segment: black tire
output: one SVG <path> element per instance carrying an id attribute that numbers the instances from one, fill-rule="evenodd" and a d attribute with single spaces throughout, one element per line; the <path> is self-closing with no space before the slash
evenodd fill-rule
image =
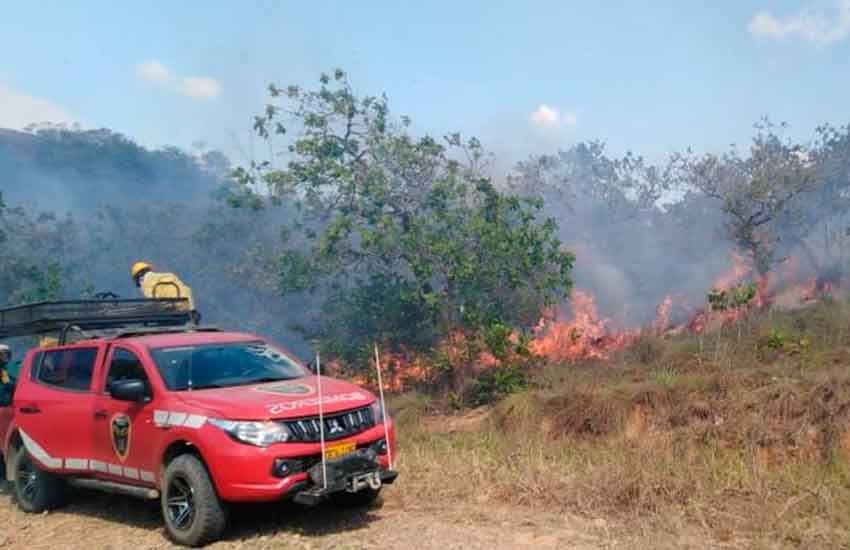
<path id="1" fill-rule="evenodd" d="M 4 494 L 12 491 L 11 484 L 7 482 L 6 477 L 6 468 L 5 457 L 0 456 L 0 494 Z"/>
<path id="2" fill-rule="evenodd" d="M 333 494 L 331 497 L 334 504 L 339 507 L 349 509 L 371 507 L 379 497 L 381 489 L 376 490 L 368 488 L 355 493 L 345 491 Z"/>
<path id="3" fill-rule="evenodd" d="M 14 479 L 12 483 L 14 496 L 18 506 L 24 511 L 30 513 L 39 513 L 59 507 L 63 504 L 66 492 L 66 486 L 62 479 L 40 468 L 25 449 L 21 449 L 14 453 L 12 461 L 12 471 L 14 475 Z"/>
<path id="4" fill-rule="evenodd" d="M 167 533 L 172 540 L 181 545 L 194 547 L 201 546 L 217 540 L 225 529 L 227 518 L 226 511 L 218 496 L 204 464 L 195 456 L 186 454 L 176 457 L 165 469 L 161 499 L 161 506 Z"/>

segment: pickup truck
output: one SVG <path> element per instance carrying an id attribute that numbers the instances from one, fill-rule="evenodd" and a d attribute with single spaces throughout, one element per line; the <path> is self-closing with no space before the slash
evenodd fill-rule
<path id="1" fill-rule="evenodd" d="M 0 409 L 0 449 L 17 504 L 23 511 L 36 513 L 59 506 L 71 487 L 86 487 L 160 501 L 167 534 L 176 544 L 201 546 L 220 537 L 227 522 L 227 503 L 291 501 L 309 506 L 328 500 L 343 506 L 368 506 L 385 486 L 398 476 L 390 467 L 395 448 L 395 429 L 376 396 L 352 383 L 316 375 L 284 349 L 258 336 L 242 333 L 195 330 L 165 331 L 89 339 L 66 345 L 30 350 L 24 357 L 11 403 Z"/>

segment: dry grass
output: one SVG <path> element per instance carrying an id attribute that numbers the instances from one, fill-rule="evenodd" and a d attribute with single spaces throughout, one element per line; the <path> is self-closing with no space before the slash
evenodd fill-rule
<path id="1" fill-rule="evenodd" d="M 747 321 L 739 339 L 736 327 L 719 334 L 644 342 L 613 363 L 577 366 L 551 366 L 536 374 L 532 389 L 501 401 L 475 429 L 439 433 L 429 428 L 435 420 L 422 421 L 432 406 L 426 398 L 407 396 L 393 403 L 402 436 L 402 464 L 406 486 L 415 498 L 465 500 L 481 503 L 506 503 L 615 519 L 622 530 L 637 529 L 652 524 L 654 529 L 700 529 L 714 542 L 762 548 L 849 548 L 850 540 L 850 308 L 842 304 L 830 304 L 792 313 L 771 313 Z"/>

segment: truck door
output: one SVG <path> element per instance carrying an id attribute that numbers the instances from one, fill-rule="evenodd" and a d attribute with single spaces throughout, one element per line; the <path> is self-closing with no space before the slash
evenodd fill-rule
<path id="1" fill-rule="evenodd" d="M 36 354 L 30 369 L 22 369 L 21 375 L 30 374 L 30 380 L 18 382 L 14 398 L 14 411 L 16 422 L 27 451 L 43 467 L 50 470 L 87 471 L 92 444 L 92 420 L 91 415 L 95 396 L 92 390 L 94 369 L 102 353 L 102 347 L 81 345 L 52 349 Z"/>
<path id="2" fill-rule="evenodd" d="M 128 346 L 116 345 L 109 350 L 105 367 L 101 372 L 94 410 L 94 458 L 92 467 L 98 477 L 125 483 L 150 485 L 155 484 L 155 476 L 158 460 L 156 454 L 161 433 L 155 428 L 153 420 L 154 400 L 155 396 L 150 382 L 151 378 L 139 354 Z M 130 402 L 114 399 L 109 393 L 110 384 L 115 380 L 140 379 L 146 383 L 149 393 L 145 402 Z"/>

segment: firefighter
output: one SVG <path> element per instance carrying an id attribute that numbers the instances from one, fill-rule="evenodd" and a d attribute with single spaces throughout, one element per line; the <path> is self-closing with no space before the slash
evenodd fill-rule
<path id="1" fill-rule="evenodd" d="M 200 321 L 200 315 L 196 311 L 191 288 L 180 280 L 176 274 L 154 272 L 152 265 L 145 262 L 135 262 L 131 269 L 131 275 L 136 285 L 145 297 L 150 299 L 159 298 L 187 298 L 195 322 Z"/>
<path id="2" fill-rule="evenodd" d="M 52 336 L 42 336 L 39 340 L 38 346 L 42 349 L 57 346 L 59 345 L 59 341 L 58 337 Z"/>
<path id="3" fill-rule="evenodd" d="M 11 360 L 11 352 L 10 347 L 4 344 L 0 344 L 0 386 L 5 386 L 11 384 L 11 377 L 7 368 Z"/>
<path id="4" fill-rule="evenodd" d="M 9 370 L 9 364 L 11 360 L 11 351 L 9 347 L 0 343 L 0 407 L 7 407 L 11 405 L 14 388 L 14 381 L 11 376 Z M 0 460 L 0 475 L 4 471 L 2 458 Z M 0 487 L 2 487 L 2 481 L 4 478 L 0 477 Z"/>
<path id="5" fill-rule="evenodd" d="M 10 347 L 4 344 L 0 344 L 0 406 L 8 406 L 11 402 L 12 395 L 14 391 L 15 381 L 17 377 L 20 366 L 20 361 L 12 363 L 12 355 Z"/>

